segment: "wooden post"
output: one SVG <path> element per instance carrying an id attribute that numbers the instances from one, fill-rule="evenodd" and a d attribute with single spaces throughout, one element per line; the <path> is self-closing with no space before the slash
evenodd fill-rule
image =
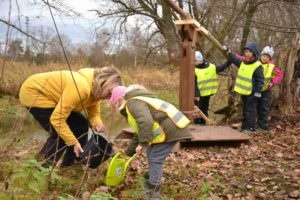
<path id="1" fill-rule="evenodd" d="M 194 51 L 192 48 L 192 43 L 193 42 L 186 39 L 184 40 L 183 40 L 181 44 L 180 55 L 180 79 L 179 100 L 180 104 L 179 107 L 182 112 L 189 118 L 191 118 L 191 113 L 194 109 L 194 80 L 195 82 L 194 75 Z"/>
<path id="2" fill-rule="evenodd" d="M 200 26 L 197 21 L 190 19 L 192 20 L 179 20 L 175 22 L 179 33 L 182 39 L 180 46 L 180 79 L 179 86 L 180 84 L 179 91 L 179 109 L 191 120 L 195 118 L 194 100 L 195 86 L 194 60 L 195 44 L 200 41 L 201 36 L 200 32 L 196 28 Z"/>

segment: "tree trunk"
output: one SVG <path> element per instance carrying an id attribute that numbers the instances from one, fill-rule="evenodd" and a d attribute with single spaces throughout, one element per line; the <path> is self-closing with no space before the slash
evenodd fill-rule
<path id="1" fill-rule="evenodd" d="M 249 3 L 247 13 L 246 12 L 245 24 L 243 28 L 241 43 L 240 50 L 241 48 L 241 52 L 243 52 L 243 50 L 247 42 L 248 37 L 250 33 L 250 26 L 252 22 L 252 19 L 257 9 L 259 4 L 258 5 L 257 0 L 250 0 Z"/>
<path id="2" fill-rule="evenodd" d="M 282 67 L 282 69 L 284 73 L 282 84 L 280 90 L 280 95 L 278 96 L 282 97 L 279 100 L 281 103 L 280 111 L 286 114 L 291 114 L 295 112 L 294 101 L 293 101 L 295 93 L 292 89 L 292 82 L 294 73 L 294 69 L 295 63 L 297 59 L 297 53 L 300 49 L 300 34 L 298 31 L 294 40 L 290 46 L 283 51 L 282 52 L 279 57 L 278 66 Z"/>
<path id="3" fill-rule="evenodd" d="M 166 41 L 168 54 L 169 63 L 174 64 L 178 64 L 178 59 L 175 59 L 179 57 L 179 37 L 177 33 L 176 28 L 173 21 L 172 16 L 172 9 L 163 1 L 161 1 L 162 9 L 163 9 L 162 12 L 163 13 L 162 20 L 158 23 L 158 27 L 164 37 Z"/>

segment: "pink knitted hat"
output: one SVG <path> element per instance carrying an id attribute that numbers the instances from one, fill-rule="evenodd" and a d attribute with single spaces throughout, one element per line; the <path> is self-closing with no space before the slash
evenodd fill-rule
<path id="1" fill-rule="evenodd" d="M 119 100 L 125 96 L 125 91 L 126 87 L 122 86 L 117 86 L 113 88 L 112 91 L 111 96 L 109 101 L 111 105 L 111 106 L 115 107 Z"/>

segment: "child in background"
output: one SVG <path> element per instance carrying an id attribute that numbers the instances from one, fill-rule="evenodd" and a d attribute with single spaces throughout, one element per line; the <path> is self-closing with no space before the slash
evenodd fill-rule
<path id="1" fill-rule="evenodd" d="M 281 81 L 283 76 L 283 72 L 277 67 L 275 66 L 273 61 L 272 58 L 274 54 L 274 51 L 272 47 L 266 46 L 261 53 L 260 60 L 262 64 L 264 72 L 264 84 L 262 88 L 261 97 L 258 101 L 257 108 L 258 118 L 257 123 L 258 121 L 258 127 L 257 131 L 266 131 L 268 128 L 268 120 L 270 108 L 271 107 L 272 97 L 271 89 L 274 85 L 278 85 Z"/>
<path id="2" fill-rule="evenodd" d="M 262 64 L 258 61 L 259 57 L 259 45 L 254 42 L 248 42 L 244 48 L 244 55 L 242 60 L 234 54 L 230 52 L 227 47 L 229 59 L 233 64 L 239 68 L 234 88 L 234 91 L 240 94 L 243 102 L 243 118 L 242 122 L 241 131 L 248 134 L 255 133 L 256 124 L 257 116 L 257 102 L 261 96 L 261 92 L 264 82 L 263 69 Z"/>
<path id="3" fill-rule="evenodd" d="M 207 116 L 208 116 L 209 103 L 210 99 L 211 96 L 217 93 L 218 87 L 218 83 L 217 74 L 221 72 L 231 65 L 229 64 L 232 64 L 228 61 L 221 65 L 217 66 L 216 65 L 211 63 L 204 59 L 200 51 L 195 51 L 195 103 L 198 108 Z M 205 125 L 206 121 L 202 118 L 198 118 L 194 119 L 194 124 Z"/>

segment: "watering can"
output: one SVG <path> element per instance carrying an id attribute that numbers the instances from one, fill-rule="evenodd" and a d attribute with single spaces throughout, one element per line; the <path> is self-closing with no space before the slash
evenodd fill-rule
<path id="1" fill-rule="evenodd" d="M 105 182 L 107 186 L 115 186 L 119 184 L 124 180 L 126 171 L 129 164 L 134 158 L 137 155 L 135 154 L 130 158 L 126 161 L 126 157 L 123 153 L 119 152 L 112 158 L 112 159 L 110 163 L 106 174 L 106 178 Z"/>

